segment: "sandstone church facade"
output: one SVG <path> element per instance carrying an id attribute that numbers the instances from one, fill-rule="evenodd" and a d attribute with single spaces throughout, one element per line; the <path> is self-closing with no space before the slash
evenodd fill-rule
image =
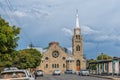
<path id="1" fill-rule="evenodd" d="M 62 48 L 58 42 L 50 42 L 48 47 L 46 51 L 42 53 L 43 55 L 42 60 L 40 66 L 38 66 L 38 69 L 40 69 L 44 71 L 44 73 L 51 74 L 52 74 L 53 70 L 58 69 L 62 71 L 60 72 L 64 73 L 65 70 L 70 70 L 79 71 L 81 69 L 86 69 L 86 61 L 83 57 L 83 46 L 82 39 L 81 30 L 79 24 L 78 13 L 76 16 L 76 24 L 74 28 L 74 34 L 72 38 L 72 54 L 69 54 L 66 50 Z"/>

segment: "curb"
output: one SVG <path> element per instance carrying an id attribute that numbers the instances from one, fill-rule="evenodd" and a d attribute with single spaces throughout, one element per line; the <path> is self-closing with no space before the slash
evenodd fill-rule
<path id="1" fill-rule="evenodd" d="M 114 78 L 111 80 L 120 80 L 120 78 Z"/>
<path id="2" fill-rule="evenodd" d="M 89 76 L 95 77 L 108 79 L 115 80 L 120 80 L 120 78 L 116 78 L 109 76 L 101 76 L 95 75 L 91 75 Z"/>

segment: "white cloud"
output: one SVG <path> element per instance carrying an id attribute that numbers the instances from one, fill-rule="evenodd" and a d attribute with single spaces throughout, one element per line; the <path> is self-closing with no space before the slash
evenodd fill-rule
<path id="1" fill-rule="evenodd" d="M 95 40 L 98 41 L 120 41 L 120 36 L 114 35 L 102 35 L 100 36 L 96 36 Z"/>
<path id="2" fill-rule="evenodd" d="M 30 12 L 36 14 L 38 15 L 36 16 L 48 16 L 49 14 L 49 12 L 48 12 L 43 9 L 35 7 L 33 7 Z"/>
<path id="3" fill-rule="evenodd" d="M 83 34 L 94 34 L 99 32 L 93 29 L 88 26 L 81 26 L 82 35 Z M 73 31 L 67 28 L 63 28 L 62 31 L 63 31 L 68 35 L 73 35 Z"/>
<path id="4" fill-rule="evenodd" d="M 22 17 L 26 16 L 26 13 L 21 11 L 15 11 L 13 15 L 20 17 Z"/>
<path id="5" fill-rule="evenodd" d="M 65 34 L 68 35 L 72 36 L 73 35 L 73 31 L 67 28 L 63 28 L 62 31 L 64 31 Z"/>
<path id="6" fill-rule="evenodd" d="M 68 48 L 69 53 L 72 53 L 72 47 L 68 47 L 67 50 Z"/>
<path id="7" fill-rule="evenodd" d="M 81 26 L 81 31 L 82 29 L 83 34 L 94 34 L 99 32 L 93 29 L 88 26 L 83 26 L 85 25 Z"/>

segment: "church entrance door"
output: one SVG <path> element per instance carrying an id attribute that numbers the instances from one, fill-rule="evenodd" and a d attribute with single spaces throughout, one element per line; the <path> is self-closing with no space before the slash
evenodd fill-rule
<path id="1" fill-rule="evenodd" d="M 80 60 L 77 60 L 76 63 L 76 70 L 79 71 L 80 69 Z"/>

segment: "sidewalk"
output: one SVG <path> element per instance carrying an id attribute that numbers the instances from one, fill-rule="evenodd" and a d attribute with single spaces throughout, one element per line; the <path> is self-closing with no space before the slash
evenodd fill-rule
<path id="1" fill-rule="evenodd" d="M 113 76 L 107 76 L 95 75 L 91 75 L 89 76 L 95 77 L 108 79 L 115 80 L 120 80 L 120 76 L 119 79 L 117 76 L 111 77 Z"/>

